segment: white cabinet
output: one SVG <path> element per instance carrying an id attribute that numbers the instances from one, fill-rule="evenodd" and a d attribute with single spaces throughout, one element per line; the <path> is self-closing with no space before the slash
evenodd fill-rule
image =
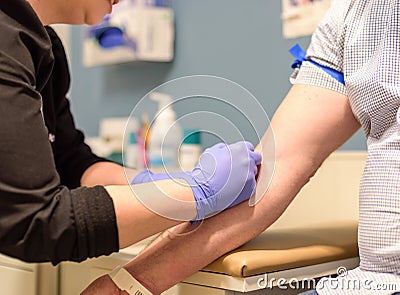
<path id="1" fill-rule="evenodd" d="M 1 294 L 17 295 L 21 294 L 28 295 L 37 295 L 37 266 L 34 264 L 29 264 L 21 262 L 18 260 L 10 258 L 6 256 L 0 255 L 0 276 Z"/>
<path id="2" fill-rule="evenodd" d="M 60 265 L 59 286 L 59 295 L 73 295 L 80 294 L 92 281 L 101 276 L 110 272 L 119 265 L 124 265 L 131 257 L 124 259 L 122 255 L 114 255 L 92 259 L 90 259 L 82 263 L 64 262 Z"/>
<path id="3" fill-rule="evenodd" d="M 60 282 L 59 280 L 60 291 L 59 295 L 73 295 L 80 294 L 92 281 L 101 276 L 110 272 L 119 265 L 123 265 L 133 257 L 123 253 L 119 253 L 106 257 L 102 257 L 88 260 L 84 262 L 80 263 L 62 262 L 60 269 Z M 210 287 L 193 285 L 193 284 L 180 283 L 169 290 L 163 293 L 163 295 L 185 295 L 189 294 L 194 295 L 233 295 L 233 292 Z"/>

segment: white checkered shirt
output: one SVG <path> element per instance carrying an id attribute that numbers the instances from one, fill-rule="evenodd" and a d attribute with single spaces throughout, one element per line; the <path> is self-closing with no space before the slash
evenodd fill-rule
<path id="1" fill-rule="evenodd" d="M 367 138 L 368 150 L 368 158 L 360 186 L 359 246 L 360 254 L 360 267 L 350 272 L 348 277 L 355 277 L 361 280 L 372 280 L 376 282 L 396 282 L 397 290 L 384 291 L 364 289 L 360 290 L 353 289 L 341 290 L 325 287 L 318 289 L 318 294 L 390 294 L 400 290 L 400 110 L 400 0 L 335 0 L 327 14 L 316 30 L 306 56 L 322 65 L 327 66 L 343 73 L 345 80 L 345 86 L 309 62 L 304 62 L 295 80 L 295 84 L 308 84 L 325 87 L 347 95 L 355 116 L 361 124 Z"/>

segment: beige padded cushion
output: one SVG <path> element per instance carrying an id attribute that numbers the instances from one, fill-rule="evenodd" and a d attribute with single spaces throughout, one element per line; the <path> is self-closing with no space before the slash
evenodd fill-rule
<path id="1" fill-rule="evenodd" d="M 358 256 L 357 233 L 357 223 L 353 222 L 342 222 L 338 223 L 317 225 L 304 228 L 297 228 L 268 230 L 249 242 L 237 249 L 221 257 L 206 267 L 204 270 L 214 272 L 226 274 L 237 277 L 243 277 L 307 266 Z"/>

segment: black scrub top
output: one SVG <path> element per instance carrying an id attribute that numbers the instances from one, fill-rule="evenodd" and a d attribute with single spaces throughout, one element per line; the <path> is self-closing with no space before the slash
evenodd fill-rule
<path id="1" fill-rule="evenodd" d="M 90 165 L 104 160 L 94 155 L 84 141 L 84 135 L 75 128 L 68 101 L 66 97 L 70 84 L 69 72 L 64 50 L 60 40 L 52 29 L 48 27 L 44 28 L 34 11 L 26 0 L 0 1 L 0 171 L 0 252 L 30 262 L 40 262 L 49 261 L 55 264 L 66 260 L 81 261 L 87 258 L 109 254 L 118 250 L 118 233 L 112 200 L 103 187 L 99 186 L 92 188 L 79 187 L 81 176 Z"/>

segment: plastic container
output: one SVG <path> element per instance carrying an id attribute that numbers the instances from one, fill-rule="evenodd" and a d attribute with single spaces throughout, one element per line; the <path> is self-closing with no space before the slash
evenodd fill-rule
<path id="1" fill-rule="evenodd" d="M 150 98 L 159 103 L 159 109 L 151 126 L 150 127 L 150 135 L 148 151 L 149 168 L 159 168 L 163 167 L 168 168 L 178 168 L 179 147 L 182 137 L 182 129 L 176 120 L 176 115 L 171 105 L 172 99 L 169 95 L 158 93 L 151 93 Z"/>
<path id="2" fill-rule="evenodd" d="M 199 130 L 191 129 L 184 129 L 184 136 L 182 144 L 180 148 L 180 164 L 181 168 L 185 171 L 191 171 L 195 167 L 199 160 L 199 158 L 202 152 L 201 141 L 200 135 L 201 135 Z"/>
<path id="3" fill-rule="evenodd" d="M 127 167 L 136 169 L 140 169 L 144 168 L 143 162 L 142 158 L 143 158 L 142 152 L 137 141 L 136 137 L 135 132 L 130 132 L 129 136 L 129 140 L 125 150 L 124 151 L 125 160 L 124 165 Z"/>

